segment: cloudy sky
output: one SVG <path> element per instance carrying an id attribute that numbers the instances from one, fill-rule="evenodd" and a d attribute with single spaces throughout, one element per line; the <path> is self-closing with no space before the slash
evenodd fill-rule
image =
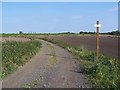
<path id="1" fill-rule="evenodd" d="M 99 20 L 102 26 L 100 30 L 100 32 L 107 32 L 115 30 L 117 30 L 118 26 L 118 3 L 116 2 L 3 2 L 2 5 L 2 32 L 5 33 L 16 33 L 20 31 L 27 32 L 31 32 L 48 33 L 67 32 L 75 32 L 77 33 L 81 31 L 93 31 L 94 33 L 95 29 L 94 24 L 95 24 L 97 20 Z"/>

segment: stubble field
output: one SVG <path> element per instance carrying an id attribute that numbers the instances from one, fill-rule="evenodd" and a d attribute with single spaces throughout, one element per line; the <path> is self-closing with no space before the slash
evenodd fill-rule
<path id="1" fill-rule="evenodd" d="M 54 39 L 67 43 L 70 45 L 77 47 L 83 47 L 91 51 L 96 51 L 96 37 L 94 36 L 58 36 L 52 35 L 54 36 L 46 36 L 47 38 Z M 100 36 L 100 53 L 101 53 L 109 57 L 118 58 L 118 38 L 116 38 L 105 36 Z"/>

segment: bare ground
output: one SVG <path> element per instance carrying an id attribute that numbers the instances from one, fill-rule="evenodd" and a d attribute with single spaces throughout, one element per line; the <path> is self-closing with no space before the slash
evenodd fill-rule
<path id="1" fill-rule="evenodd" d="M 8 37 L 0 37 L 0 42 L 13 41 L 20 41 L 21 42 L 30 41 L 30 39 L 21 37 L 15 37 L 11 36 L 13 37 L 10 36 Z"/>
<path id="2" fill-rule="evenodd" d="M 41 39 L 42 47 L 38 53 L 27 63 L 22 67 L 19 68 L 15 73 L 10 75 L 4 79 L 3 80 L 3 88 L 77 88 L 81 87 L 85 88 L 89 87 L 89 86 L 86 80 L 84 75 L 81 73 L 81 69 L 79 68 L 79 64 L 77 60 L 66 50 L 58 46 L 42 40 Z"/>
<path id="3" fill-rule="evenodd" d="M 69 44 L 73 46 L 80 47 L 84 47 L 91 51 L 95 51 L 96 53 L 96 37 L 94 36 L 50 36 L 47 38 L 51 38 L 63 41 L 68 43 Z M 118 38 L 111 37 L 105 36 L 100 36 L 100 53 L 101 53 L 109 57 L 117 58 L 118 59 L 119 57 L 118 52 L 119 50 L 118 46 L 119 48 L 119 43 Z"/>

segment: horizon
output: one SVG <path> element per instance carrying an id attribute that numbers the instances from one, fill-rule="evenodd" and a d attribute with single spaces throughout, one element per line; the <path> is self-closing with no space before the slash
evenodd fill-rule
<path id="1" fill-rule="evenodd" d="M 80 31 L 87 32 L 95 32 L 96 28 L 95 30 L 94 24 L 96 24 L 96 21 L 99 20 L 102 26 L 100 29 L 100 33 L 111 32 L 117 30 L 118 26 L 118 3 L 116 2 L 30 2 L 3 2 L 2 5 L 2 23 L 3 31 L 1 32 L 0 33 L 19 33 L 19 31 L 21 31 L 25 33 L 31 32 L 42 33 L 57 33 L 68 32 L 79 33 Z"/>
<path id="2" fill-rule="evenodd" d="M 84 31 L 81 31 L 77 33 L 75 32 L 64 32 L 52 33 L 47 33 L 35 32 L 25 32 L 20 31 L 15 33 L 11 32 L 9 33 L 3 33 L 5 32 L 0 33 L 1 34 L 20 34 L 20 32 L 22 32 L 22 34 L 80 34 L 80 32 L 83 32 L 84 34 Z M 114 32 L 119 32 L 119 30 L 115 30 L 117 31 L 105 32 L 99 32 L 99 34 L 108 34 Z M 90 32 L 85 32 L 88 34 L 92 34 L 90 33 L 96 34 L 96 32 L 92 32 L 88 33 Z"/>

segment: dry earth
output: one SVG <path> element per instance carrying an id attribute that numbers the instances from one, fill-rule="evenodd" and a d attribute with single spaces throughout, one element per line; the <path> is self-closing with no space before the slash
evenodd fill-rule
<path id="1" fill-rule="evenodd" d="M 80 46 L 87 48 L 87 49 L 92 51 L 96 51 L 96 37 L 94 36 L 49 36 L 46 38 L 51 38 L 59 40 L 66 42 L 71 45 L 73 46 L 82 47 Z M 119 56 L 118 54 L 119 48 L 119 39 L 117 38 L 105 36 L 100 36 L 100 53 L 104 54 L 109 57 L 117 58 L 118 60 Z"/>
<path id="2" fill-rule="evenodd" d="M 21 37 L 12 37 L 8 36 L 10 37 L 0 37 L 0 42 L 13 41 L 21 41 L 19 42 L 23 41 L 21 42 L 30 41 L 30 39 Z"/>

